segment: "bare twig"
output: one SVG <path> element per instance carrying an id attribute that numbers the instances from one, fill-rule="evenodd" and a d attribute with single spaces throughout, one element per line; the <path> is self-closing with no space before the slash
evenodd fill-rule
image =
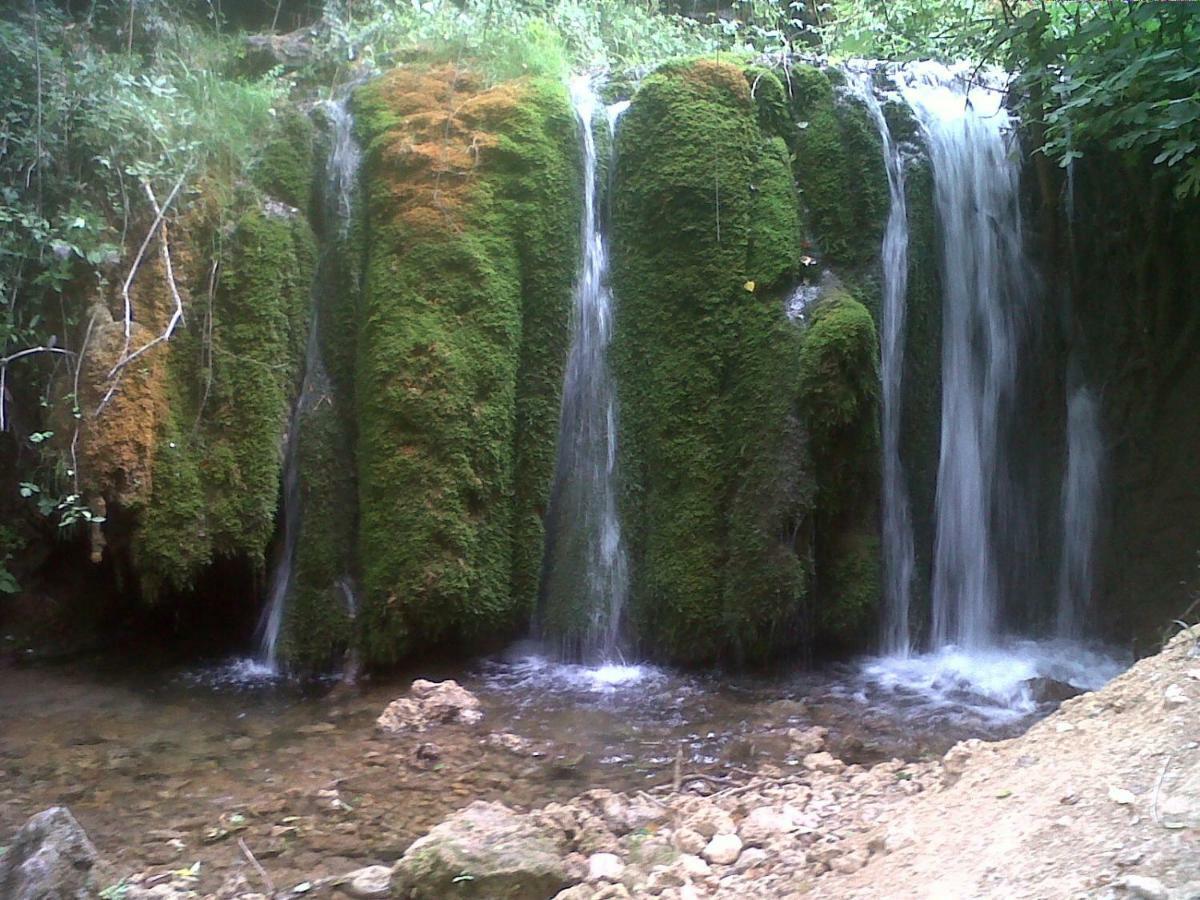
<path id="1" fill-rule="evenodd" d="M 701 773 L 690 773 L 682 776 L 680 783 L 681 785 L 696 781 L 702 781 L 720 787 L 726 787 L 731 784 L 731 780 L 727 778 L 722 778 Z M 666 783 L 648 789 L 651 793 L 664 791 L 671 792 L 678 792 L 674 782 Z"/>
<path id="2" fill-rule="evenodd" d="M 1169 767 L 1172 760 L 1172 754 L 1168 754 L 1156 784 L 1153 798 L 1152 811 L 1152 818 L 1156 824 L 1162 823 L 1159 811 L 1159 800 L 1162 784 Z"/>
<path id="3" fill-rule="evenodd" d="M 243 838 L 238 836 L 238 845 L 245 856 L 254 868 L 264 883 L 269 896 L 274 896 L 276 888 L 273 881 L 269 875 L 253 854 Z"/>
<path id="4" fill-rule="evenodd" d="M 43 346 L 24 349 L 0 358 L 0 432 L 7 431 L 6 398 L 6 392 L 7 370 L 9 363 L 21 358 L 42 353 L 58 354 L 69 356 L 75 356 L 73 352 L 62 348 Z"/>
<path id="5" fill-rule="evenodd" d="M 42 165 L 44 149 L 43 144 L 43 84 L 41 60 L 40 21 L 40 10 L 38 0 L 34 0 L 33 4 L 34 16 L 34 38 L 36 85 L 36 148 L 35 152 L 37 171 L 37 208 L 39 216 L 43 214 L 43 184 Z"/>
<path id="6" fill-rule="evenodd" d="M 213 325 L 213 308 L 219 268 L 219 254 L 214 254 L 208 281 L 207 296 L 208 301 L 204 325 L 201 352 L 201 365 L 205 372 L 205 386 L 197 410 L 196 418 L 193 426 L 193 430 L 198 428 L 209 397 L 213 378 L 213 351 L 212 347 Z"/>
<path id="7" fill-rule="evenodd" d="M 141 249 L 125 285 L 125 345 L 121 357 L 108 373 L 110 385 L 96 412 L 97 416 L 103 410 L 113 395 L 119 383 L 119 375 L 126 366 L 158 344 L 170 340 L 177 325 L 184 317 L 183 305 L 174 276 L 169 247 L 169 240 L 164 221 L 166 204 L 160 207 L 149 183 L 143 181 L 143 187 L 156 213 L 155 223 Z M 161 228 L 160 253 L 163 260 L 165 277 L 175 302 L 175 308 L 164 331 L 132 353 L 128 353 L 132 313 L 132 307 L 128 292 L 129 284 L 150 236 Z M 185 176 L 181 176 L 168 199 L 168 204 L 182 185 Z"/>
<path id="8" fill-rule="evenodd" d="M 73 406 L 72 413 L 76 421 L 72 435 L 71 448 L 72 465 L 71 469 L 75 494 L 79 492 L 79 474 L 77 450 L 80 428 L 80 421 L 78 414 L 80 409 L 79 394 L 79 386 L 80 374 L 86 355 L 87 349 L 96 318 L 94 314 L 89 319 L 88 324 L 78 358 L 75 365 L 72 399 Z"/>
<path id="9" fill-rule="evenodd" d="M 166 211 L 170 206 L 184 182 L 186 175 L 186 171 L 180 177 L 160 209 L 148 184 L 144 183 L 145 189 L 150 196 L 156 210 L 156 217 L 145 237 L 138 251 L 122 288 L 122 294 L 124 302 L 124 330 L 126 341 L 126 345 L 122 355 L 128 350 L 128 341 L 131 333 L 132 315 L 132 303 L 129 293 L 130 287 L 146 251 L 163 220 Z"/>

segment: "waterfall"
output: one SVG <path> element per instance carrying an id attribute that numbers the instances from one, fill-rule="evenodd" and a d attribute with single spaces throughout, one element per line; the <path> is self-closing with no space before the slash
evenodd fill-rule
<path id="1" fill-rule="evenodd" d="M 281 517 L 280 538 L 270 577 L 266 604 L 257 629 L 259 648 L 257 661 L 274 672 L 278 671 L 278 644 L 294 573 L 296 547 L 300 534 L 302 507 L 300 495 L 299 440 L 304 417 L 320 399 L 331 395 L 331 384 L 322 358 L 318 316 L 319 287 L 326 281 L 318 276 L 315 280 L 309 319 L 310 323 L 305 352 L 303 382 L 291 413 L 285 443 L 280 513 Z M 350 225 L 361 153 L 353 133 L 353 117 L 349 107 L 350 93 L 347 89 L 340 98 L 323 104 L 329 122 L 331 145 L 325 172 L 325 200 L 330 221 L 337 223 L 339 236 L 345 238 Z M 351 583 L 347 578 L 339 582 L 349 608 L 354 610 L 355 602 Z"/>
<path id="2" fill-rule="evenodd" d="M 909 619 L 915 564 L 914 538 L 906 476 L 900 450 L 909 235 L 903 159 L 899 147 L 894 141 L 873 87 L 870 73 L 853 73 L 851 85 L 870 113 L 881 138 L 889 187 L 890 207 L 881 250 L 882 279 L 881 366 L 882 398 L 881 444 L 882 448 L 882 535 L 884 578 L 884 604 L 882 648 L 885 653 L 907 656 L 911 649 Z"/>
<path id="3" fill-rule="evenodd" d="M 1062 556 L 1059 575 L 1057 621 L 1058 636 L 1066 638 L 1080 638 L 1082 630 L 1082 618 L 1091 597 L 1094 573 L 1093 555 L 1095 543 L 1102 481 L 1103 450 L 1100 428 L 1100 406 L 1093 392 L 1085 385 L 1077 385 L 1071 390 L 1068 401 L 1066 470 L 1062 494 Z"/>
<path id="4" fill-rule="evenodd" d="M 932 625 L 933 646 L 987 647 L 999 637 L 1002 576 L 998 528 L 1020 528 L 1018 505 L 1010 502 L 1017 492 L 1003 447 L 1010 437 L 1018 359 L 1029 292 L 1029 261 L 1025 259 L 1018 191 L 1019 167 L 1010 144 L 1012 127 L 1003 103 L 1003 85 L 973 82 L 968 67 L 921 63 L 898 71 L 899 89 L 922 125 L 931 155 L 942 245 L 943 317 L 941 440 L 936 507 Z"/>
<path id="5" fill-rule="evenodd" d="M 604 212 L 598 199 L 597 148 L 594 127 L 599 101 L 588 78 L 575 76 L 570 83 L 571 99 L 580 124 L 583 154 L 584 199 L 581 226 L 582 259 L 573 297 L 570 345 L 563 388 L 556 468 L 547 519 L 547 552 L 544 571 L 540 617 L 543 636 L 557 638 L 564 658 L 610 661 L 619 654 L 620 622 L 628 588 L 627 561 L 617 509 L 617 417 L 615 383 L 606 358 L 611 337 L 614 301 L 608 281 L 608 252 Z M 611 144 L 618 117 L 628 104 L 621 103 L 607 108 L 607 137 Z M 572 610 L 570 622 L 559 622 L 552 610 Z"/>

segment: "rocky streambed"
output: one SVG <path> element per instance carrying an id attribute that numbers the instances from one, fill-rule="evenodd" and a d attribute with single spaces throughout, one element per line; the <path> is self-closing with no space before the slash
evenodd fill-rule
<path id="1" fill-rule="evenodd" d="M 867 723 L 883 721 L 885 707 L 833 678 L 797 699 L 760 682 L 729 685 L 727 694 L 666 673 L 559 671 L 552 680 L 512 665 L 469 673 L 454 688 L 418 681 L 397 700 L 394 684 L 309 698 L 287 690 L 215 691 L 172 682 L 156 693 L 122 681 L 103 684 L 93 674 L 23 670 L 5 671 L 0 745 L 6 777 L 0 785 L 0 835 L 9 835 L 42 807 L 67 804 L 97 848 L 95 886 L 125 897 L 379 896 L 442 897 L 785 897 L 855 890 L 881 897 L 873 874 L 906 859 L 886 896 L 921 895 L 920 853 L 950 822 L 972 867 L 998 850 L 969 840 L 991 840 L 1006 853 L 1035 853 L 1021 844 L 1038 829 L 1026 822 L 995 832 L 1004 815 L 1025 811 L 1058 832 L 1106 836 L 1112 814 L 1153 823 L 1140 854 L 1105 849 L 1077 873 L 1078 890 L 1120 892 L 1146 862 L 1168 891 L 1192 878 L 1186 865 L 1165 879 L 1155 855 L 1195 846 L 1189 782 L 1179 774 L 1197 771 L 1195 714 L 1185 715 L 1200 694 L 1200 669 L 1181 645 L 1141 664 L 1099 693 L 1083 695 L 1016 740 L 931 747 L 916 726 L 891 730 L 909 742 L 907 752 L 887 759 Z M 993 871 L 967 891 L 946 896 L 991 896 Z M 1024 895 L 1005 880 L 1006 896 L 1075 896 L 1032 888 Z M 824 720 L 824 698 L 840 698 L 843 717 Z M 1121 767 L 1121 758 L 1149 771 L 1140 781 Z M 1119 787 L 1135 799 L 1123 806 L 1108 795 Z M 1013 718 L 992 728 L 1020 730 L 1029 722 Z M 1055 772 L 1075 772 L 1071 785 L 1054 785 Z M 1167 771 L 1154 797 L 1156 770 L 1165 758 Z M 636 690 L 622 692 L 615 682 L 636 677 Z M 523 692 L 515 684 L 532 678 L 540 687 Z M 1152 735 L 1136 754 L 1128 746 Z M 1106 747 L 1121 741 L 1124 757 Z"/>

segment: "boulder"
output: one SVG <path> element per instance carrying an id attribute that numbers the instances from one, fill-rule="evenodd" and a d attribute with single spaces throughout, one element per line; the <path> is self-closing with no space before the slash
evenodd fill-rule
<path id="1" fill-rule="evenodd" d="M 476 801 L 433 828 L 429 833 L 412 844 L 393 870 L 392 889 L 397 896 L 419 900 L 442 900 L 447 897 L 498 900 L 544 900 L 568 886 L 570 880 L 562 857 L 563 849 L 540 830 L 531 818 L 517 814 L 502 804 Z"/>
<path id="2" fill-rule="evenodd" d="M 8 900 L 89 900 L 98 894 L 93 869 L 97 861 L 96 851 L 84 831 L 66 807 L 53 807 L 32 816 L 16 834 L 0 860 L 0 896 Z"/>
<path id="3" fill-rule="evenodd" d="M 1037 703 L 1059 703 L 1077 696 L 1081 695 L 1084 691 L 1068 683 L 1051 678 L 1039 676 L 1025 680 L 1022 684 L 1033 701 Z"/>
<path id="4" fill-rule="evenodd" d="M 413 682 L 408 696 L 392 701 L 376 721 L 377 730 L 384 735 L 394 735 L 412 732 L 423 732 L 434 726 L 444 724 L 472 724 L 479 721 L 483 715 L 477 698 L 454 681 L 432 682 L 422 679 L 418 679 Z"/>

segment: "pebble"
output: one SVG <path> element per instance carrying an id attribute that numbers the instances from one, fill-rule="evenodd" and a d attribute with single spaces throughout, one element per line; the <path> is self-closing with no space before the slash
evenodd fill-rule
<path id="1" fill-rule="evenodd" d="M 1189 702 L 1189 698 L 1180 685 L 1173 683 L 1167 687 L 1164 693 L 1164 705 L 1170 708 L 1182 706 Z"/>
<path id="2" fill-rule="evenodd" d="M 391 868 L 383 865 L 373 865 L 348 873 L 343 879 L 339 885 L 340 890 L 351 897 L 361 900 L 372 900 L 391 896 Z"/>
<path id="3" fill-rule="evenodd" d="M 625 866 L 617 855 L 610 853 L 594 853 L 588 859 L 588 873 L 587 878 L 588 882 L 607 881 L 613 882 L 620 881 L 624 873 Z"/>
<path id="4" fill-rule="evenodd" d="M 743 844 L 740 838 L 735 834 L 717 834 L 710 840 L 703 853 L 705 859 L 714 864 L 721 865 L 730 865 L 736 862 L 741 853 Z"/>
<path id="5" fill-rule="evenodd" d="M 706 844 L 706 838 L 694 829 L 684 827 L 677 830 L 673 836 L 673 845 L 682 853 L 696 855 L 702 853 Z"/>
<path id="6" fill-rule="evenodd" d="M 1108 796 L 1111 801 L 1120 805 L 1130 805 L 1136 802 L 1136 796 L 1130 791 L 1123 788 L 1111 787 L 1108 792 Z"/>
<path id="7" fill-rule="evenodd" d="M 825 751 L 807 754 L 803 760 L 804 767 L 811 771 L 830 773 L 836 773 L 846 768 L 845 764 Z"/>
<path id="8" fill-rule="evenodd" d="M 683 854 L 679 859 L 678 863 L 681 869 L 688 875 L 692 877 L 706 877 L 711 874 L 712 870 L 706 861 L 699 856 L 688 854 Z"/>
<path id="9" fill-rule="evenodd" d="M 1170 894 L 1160 880 L 1149 876 L 1135 875 L 1129 875 L 1124 878 L 1124 886 L 1132 894 L 1145 900 L 1168 900 Z"/>

